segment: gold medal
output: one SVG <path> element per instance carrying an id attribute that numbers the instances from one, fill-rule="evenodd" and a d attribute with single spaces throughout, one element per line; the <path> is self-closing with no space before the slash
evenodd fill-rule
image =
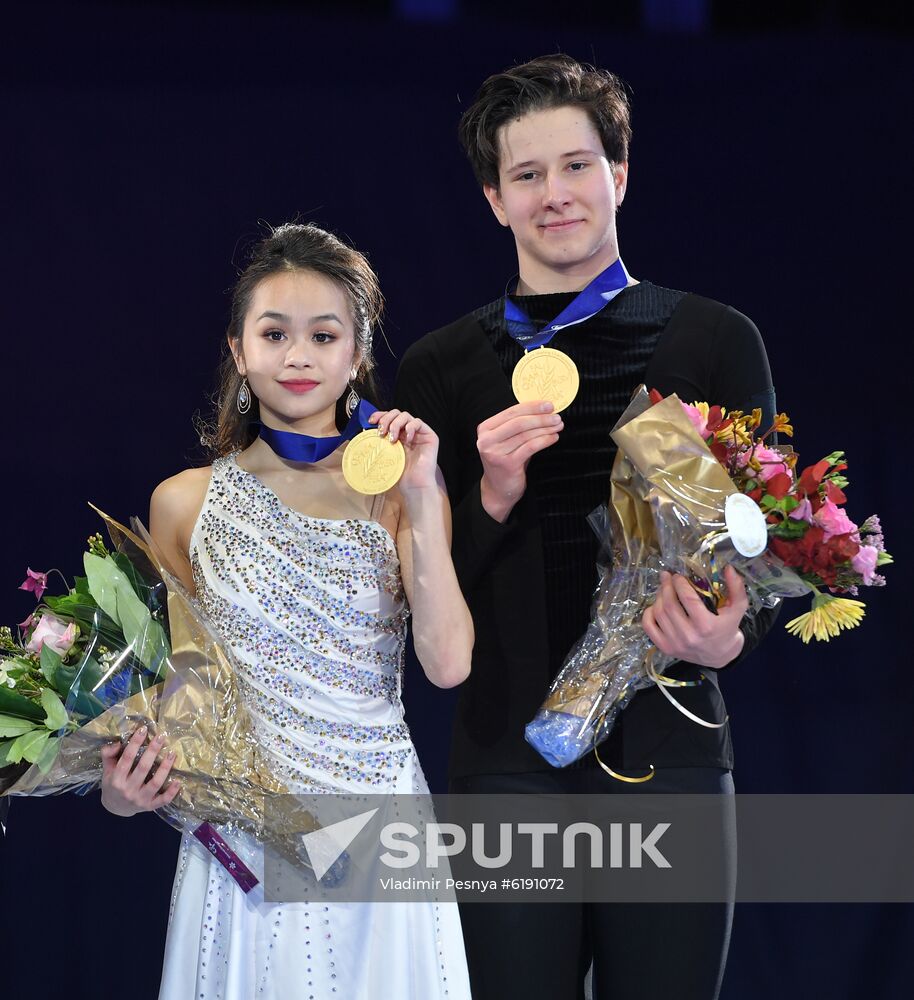
<path id="1" fill-rule="evenodd" d="M 369 429 L 360 433 L 349 442 L 343 454 L 342 469 L 345 480 L 357 492 L 368 495 L 380 494 L 392 488 L 399 480 L 405 468 L 406 460 L 405 450 L 399 441 L 391 442 L 388 437 L 379 435 L 376 429 Z"/>
<path id="2" fill-rule="evenodd" d="M 512 376 L 512 389 L 519 402 L 545 400 L 553 403 L 555 412 L 559 412 L 569 406 L 576 396 L 579 386 L 579 375 L 573 360 L 563 352 L 549 347 L 542 347 L 527 352 L 515 366 Z"/>

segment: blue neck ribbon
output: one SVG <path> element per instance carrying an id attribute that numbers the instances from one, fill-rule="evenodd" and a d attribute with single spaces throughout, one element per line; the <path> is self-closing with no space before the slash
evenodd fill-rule
<path id="1" fill-rule="evenodd" d="M 268 444 L 277 455 L 289 461 L 308 463 L 319 462 L 338 448 L 344 441 L 348 441 L 355 437 L 361 430 L 371 428 L 368 419 L 377 408 L 366 400 L 361 400 L 358 406 L 353 412 L 343 433 L 339 435 L 327 437 L 317 437 L 293 432 L 276 430 L 261 424 L 259 436 Z"/>
<path id="2" fill-rule="evenodd" d="M 505 321 L 509 334 L 526 350 L 543 346 L 549 342 L 556 333 L 567 327 L 587 321 L 602 310 L 607 304 L 628 285 L 629 276 L 620 258 L 594 278 L 556 318 L 537 333 L 535 325 L 525 312 L 506 295 L 504 311 Z"/>

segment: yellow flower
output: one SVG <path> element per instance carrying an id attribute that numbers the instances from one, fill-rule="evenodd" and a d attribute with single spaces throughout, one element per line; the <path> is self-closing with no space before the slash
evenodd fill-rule
<path id="1" fill-rule="evenodd" d="M 783 434 L 787 436 L 793 436 L 793 426 L 791 425 L 789 416 L 785 413 L 780 413 L 775 415 L 774 421 L 769 433 L 774 432 Z"/>
<path id="2" fill-rule="evenodd" d="M 812 610 L 787 623 L 786 628 L 791 634 L 799 636 L 804 643 L 808 643 L 813 637 L 820 641 L 829 641 L 831 637 L 837 636 L 841 630 L 856 627 L 864 617 L 865 609 L 863 602 L 844 598 L 838 598 L 820 594 L 814 598 Z"/>
<path id="3" fill-rule="evenodd" d="M 716 433 L 716 439 L 728 445 L 732 442 L 738 445 L 750 445 L 752 440 L 751 433 L 751 415 L 747 416 L 740 411 L 732 411 L 727 415 L 732 423 Z"/>

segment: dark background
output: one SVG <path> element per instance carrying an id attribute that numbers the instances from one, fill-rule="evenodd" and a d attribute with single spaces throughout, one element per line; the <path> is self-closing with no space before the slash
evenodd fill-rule
<path id="1" fill-rule="evenodd" d="M 850 511 L 857 521 L 877 510 L 898 563 L 885 590 L 868 592 L 865 624 L 836 641 L 805 648 L 777 627 L 758 653 L 723 679 L 736 743 L 736 787 L 743 792 L 912 792 L 912 693 L 904 577 L 913 557 L 905 513 L 911 502 L 909 403 L 911 216 L 909 201 L 912 37 L 896 8 L 845 3 L 541 3 L 490 5 L 441 0 L 425 20 L 401 3 L 335 3 L 330 15 L 299 4 L 44 5 L 5 20 L 0 58 L 4 249 L 2 312 L 5 503 L 0 619 L 13 624 L 32 610 L 30 596 L 16 591 L 27 566 L 77 573 L 85 536 L 100 528 L 87 499 L 121 519 L 146 512 L 152 487 L 196 459 L 192 414 L 206 404 L 227 318 L 227 289 L 261 223 L 301 218 L 333 229 L 370 254 L 390 305 L 377 355 L 389 386 L 402 349 L 420 335 L 497 296 L 514 267 L 513 241 L 493 220 L 455 143 L 455 121 L 486 74 L 558 48 L 613 69 L 631 84 L 635 123 L 629 190 L 619 221 L 622 254 L 632 274 L 729 302 L 755 320 L 766 339 L 781 408 L 792 415 L 804 461 L 843 447 L 850 461 Z M 0 840 L 2 997 L 155 997 L 178 836 L 155 817 L 111 818 L 92 796 L 13 801 L 7 837 Z M 756 906 L 739 906 L 724 991 L 725 1000 L 898 998 L 911 996 L 911 906 Z M 432 689 L 411 662 L 406 687 L 407 716 L 432 787 L 443 789 L 452 694 Z"/>

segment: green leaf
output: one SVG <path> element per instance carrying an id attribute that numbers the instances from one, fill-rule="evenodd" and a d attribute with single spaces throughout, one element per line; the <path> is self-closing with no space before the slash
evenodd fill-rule
<path id="1" fill-rule="evenodd" d="M 8 753 L 15 741 L 13 738 L 8 740 L 0 740 L 0 769 L 11 763 L 8 759 Z"/>
<path id="2" fill-rule="evenodd" d="M 120 625 L 120 617 L 118 612 L 117 593 L 117 581 L 120 574 L 115 565 L 107 559 L 86 552 L 83 557 L 90 593 L 99 606 L 116 624 Z"/>
<path id="3" fill-rule="evenodd" d="M 40 655 L 40 668 L 41 672 L 50 684 L 54 685 L 54 677 L 62 662 L 62 657 L 57 653 L 46 643 L 42 647 Z"/>
<path id="4" fill-rule="evenodd" d="M 36 730 L 22 735 L 15 739 L 8 752 L 8 763 L 17 763 L 23 759 L 34 764 L 41 754 L 51 735 L 50 731 L 45 730 Z"/>
<path id="5" fill-rule="evenodd" d="M 54 733 L 63 727 L 69 722 L 69 717 L 59 696 L 52 689 L 46 688 L 41 691 L 41 701 L 46 713 L 45 726 Z"/>
<path id="6" fill-rule="evenodd" d="M 162 626 L 153 620 L 149 611 L 137 595 L 129 579 L 117 566 L 113 559 L 99 557 L 85 552 L 84 561 L 91 592 L 104 612 L 121 626 L 126 641 L 135 655 L 147 668 L 154 669 L 168 652 L 167 640 Z"/>
<path id="7" fill-rule="evenodd" d="M 71 666 L 65 664 L 58 670 L 54 685 L 63 700 L 67 702 L 72 692 L 75 696 L 71 708 L 72 715 L 82 718 L 93 719 L 102 713 L 106 707 L 91 691 L 99 683 L 105 672 L 99 663 L 92 657 L 88 657 L 83 663 Z"/>
<path id="8" fill-rule="evenodd" d="M 149 586 L 128 557 L 121 553 L 112 553 L 110 557 L 118 568 L 129 580 L 132 588 L 136 594 L 140 595 L 149 590 Z"/>
<path id="9" fill-rule="evenodd" d="M 7 715 L 0 714 L 0 737 L 17 737 L 36 728 L 37 724 L 33 720 L 25 719 Z"/>
<path id="10" fill-rule="evenodd" d="M 776 506 L 778 502 L 774 497 L 769 494 L 765 494 L 761 499 L 759 505 L 762 510 L 770 510 Z"/>
<path id="11" fill-rule="evenodd" d="M 79 622 L 90 621 L 98 606 L 91 596 L 71 592 L 70 594 L 60 597 L 47 597 L 44 602 L 58 617 Z"/>
<path id="12" fill-rule="evenodd" d="M 53 611 L 59 617 L 77 622 L 87 633 L 98 619 L 102 617 L 105 622 L 110 623 L 110 619 L 102 615 L 96 601 L 88 589 L 88 580 L 84 577 L 78 577 L 76 581 L 77 586 L 67 594 L 59 597 L 46 596 L 43 603 Z"/>
<path id="13" fill-rule="evenodd" d="M 79 669 L 78 665 L 62 665 L 55 674 L 53 685 L 56 690 L 62 699 L 66 700 L 70 692 L 71 687 Z"/>
<path id="14" fill-rule="evenodd" d="M 41 706 L 4 686 L 0 686 L 0 713 L 28 719 L 32 719 L 39 723 L 43 723 L 44 713 Z"/>
<path id="15" fill-rule="evenodd" d="M 804 521 L 793 520 L 788 518 L 769 528 L 770 532 L 773 536 L 786 539 L 792 539 L 802 537 L 808 526 Z"/>
<path id="16" fill-rule="evenodd" d="M 58 754 L 60 741 L 60 737 L 51 737 L 46 743 L 43 750 L 37 758 L 36 763 L 41 773 L 46 774 L 49 772 Z"/>

